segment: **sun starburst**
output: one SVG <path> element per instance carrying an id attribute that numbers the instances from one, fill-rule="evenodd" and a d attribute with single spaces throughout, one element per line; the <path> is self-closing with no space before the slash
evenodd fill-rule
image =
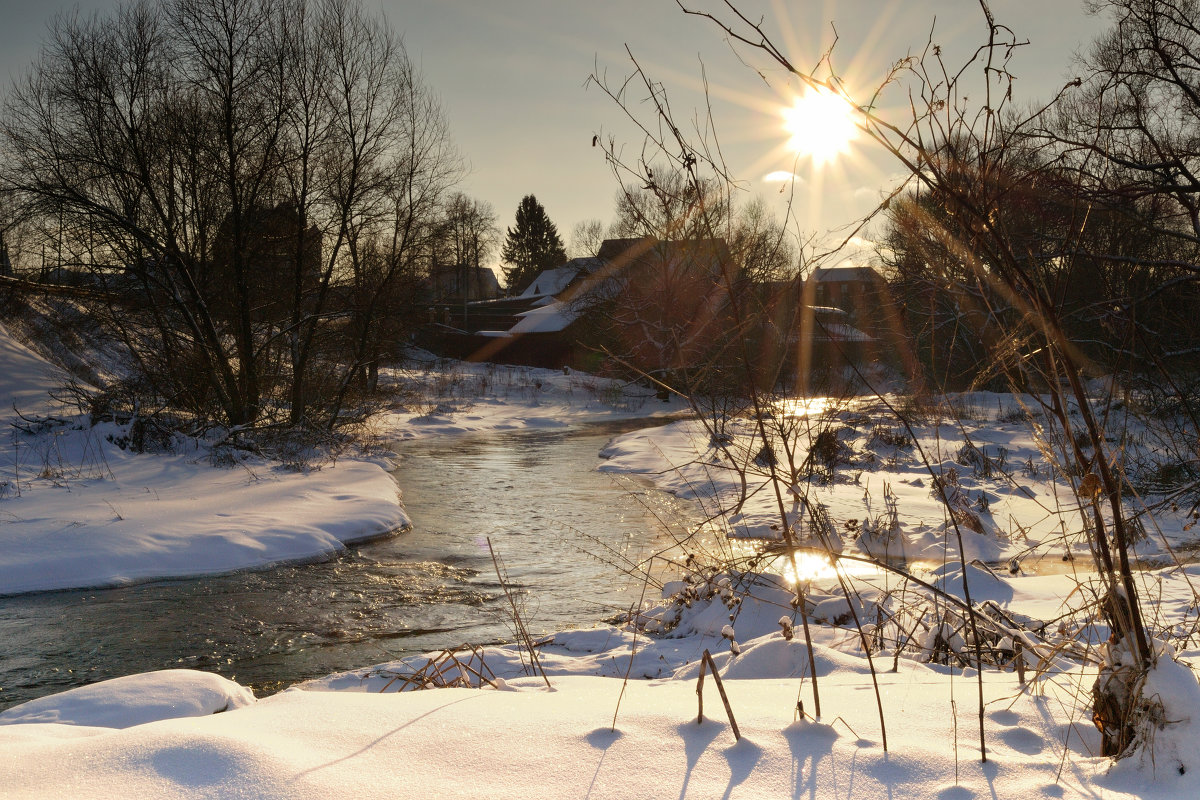
<path id="1" fill-rule="evenodd" d="M 840 155 L 849 152 L 849 145 L 856 137 L 858 132 L 853 107 L 843 98 L 825 88 L 811 88 L 793 101 L 793 105 L 783 110 L 784 128 L 790 136 L 789 145 L 795 152 L 810 157 L 817 166 L 832 162 Z"/>

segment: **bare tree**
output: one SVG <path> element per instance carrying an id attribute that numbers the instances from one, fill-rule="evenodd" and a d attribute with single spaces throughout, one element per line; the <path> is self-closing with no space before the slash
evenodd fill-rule
<path id="1" fill-rule="evenodd" d="M 480 270 L 486 268 L 499 247 L 500 235 L 495 209 L 488 203 L 456 191 L 447 201 L 440 220 L 431 267 L 431 276 L 436 282 L 443 276 L 452 276 L 453 294 L 461 294 L 464 298 L 479 296 L 483 288 L 480 282 Z"/>
<path id="2" fill-rule="evenodd" d="M 124 343 L 154 401 L 238 427 L 267 422 L 335 424 L 356 375 L 377 363 L 384 337 L 379 330 L 400 273 L 416 270 L 418 240 L 460 167 L 439 109 L 393 34 L 352 0 L 165 0 L 124 5 L 109 19 L 59 18 L 40 62 L 7 97 L 0 137 L 6 156 L 2 184 L 68 242 L 98 291 L 82 297 Z M 367 252 L 387 254 L 387 267 L 366 266 Z"/>
<path id="3" fill-rule="evenodd" d="M 1124 339 L 1117 344 L 1151 381 L 1188 381 L 1193 386 L 1186 394 L 1193 417 L 1196 413 L 1195 371 L 1189 369 L 1200 349 L 1200 337 L 1189 320 L 1200 297 L 1200 145 L 1195 134 L 1200 123 L 1200 99 L 1195 80 L 1200 68 L 1200 7 L 1192 0 L 1103 0 L 1091 4 L 1092 11 L 1109 15 L 1113 26 L 1095 41 L 1079 63 L 1085 75 L 1061 105 L 1060 111 L 1040 135 L 1054 142 L 1064 167 L 1091 207 L 1115 220 L 1120 240 L 1083 240 L 1071 255 L 1091 265 L 1092 273 L 1114 285 L 1109 325 L 1119 325 Z"/>
<path id="4" fill-rule="evenodd" d="M 328 100 L 335 110 L 334 151 L 328 164 L 328 197 L 337 225 L 336 246 L 348 279 L 349 315 L 346 360 L 350 365 L 338 391 L 338 407 L 358 376 L 364 389 L 372 390 L 377 380 L 379 362 L 389 351 L 403 329 L 403 308 L 411 304 L 421 269 L 417 262 L 444 194 L 461 173 L 461 164 L 450 142 L 445 122 L 435 97 L 421 82 L 399 39 L 378 21 L 347 0 L 332 0 L 335 9 L 327 20 L 327 39 L 334 49 L 333 79 L 327 89 Z"/>
<path id="5" fill-rule="evenodd" d="M 1090 5 L 1095 13 L 1108 13 L 1113 19 L 1112 28 L 1094 43 L 1080 64 L 1089 72 L 1063 107 L 1059 127 L 1050 133 L 1077 158 L 1071 163 L 1097 191 L 1122 190 L 1127 197 L 1169 196 L 1177 212 L 1156 229 L 1163 235 L 1200 243 L 1200 147 L 1194 133 L 1200 122 L 1200 97 L 1194 80 L 1200 69 L 1200 7 L 1192 0 L 1098 0 Z"/>
<path id="6" fill-rule="evenodd" d="M 733 203 L 732 193 L 718 181 L 710 179 L 693 182 L 687 173 L 674 169 L 669 163 L 663 162 L 656 166 L 649 164 L 641 165 L 647 176 L 643 183 L 624 182 L 617 194 L 614 221 L 608 230 L 611 236 L 625 238 L 650 236 L 664 241 L 679 240 L 697 240 L 711 238 L 725 231 L 730 220 Z"/>
<path id="7" fill-rule="evenodd" d="M 594 257 L 599 253 L 600 247 L 606 237 L 604 225 L 599 218 L 579 221 L 572 230 L 567 254 L 572 258 L 581 258 Z"/>
<path id="8" fill-rule="evenodd" d="M 609 318 L 607 341 L 636 368 L 670 378 L 683 393 L 745 393 L 737 387 L 750 378 L 769 387 L 780 373 L 784 342 L 795 321 L 794 307 L 798 292 L 796 252 L 785 230 L 758 198 L 738 207 L 731 189 L 713 178 L 694 181 L 687 172 L 661 160 L 657 167 L 645 167 L 649 179 L 641 186 L 627 182 L 616 195 L 616 212 L 610 235 L 627 239 L 613 266 L 624 287 L 595 309 Z M 757 357 L 751 366 L 729 352 L 733 341 L 752 339 Z M 730 302 L 740 305 L 737 314 L 731 314 Z M 725 283 L 728 277 L 734 290 L 732 298 Z M 732 323 L 734 316 L 742 318 L 740 326 Z"/>

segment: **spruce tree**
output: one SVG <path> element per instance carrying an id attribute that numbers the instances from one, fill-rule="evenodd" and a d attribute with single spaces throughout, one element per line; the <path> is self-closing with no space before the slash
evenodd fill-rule
<path id="1" fill-rule="evenodd" d="M 504 276 L 508 290 L 512 293 L 520 293 L 544 270 L 560 266 L 567 261 L 565 250 L 556 228 L 543 207 L 532 194 L 522 198 L 517 210 L 515 227 L 507 228 L 507 235 L 502 251 L 503 260 L 511 266 L 504 269 Z"/>

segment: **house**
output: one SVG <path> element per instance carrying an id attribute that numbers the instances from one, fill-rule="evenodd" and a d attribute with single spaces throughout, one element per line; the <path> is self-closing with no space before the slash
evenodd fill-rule
<path id="1" fill-rule="evenodd" d="M 499 282 L 493 270 L 483 266 L 475 266 L 462 263 L 454 265 L 435 265 L 431 271 L 428 282 L 428 292 L 431 302 L 450 304 L 492 299 L 500 297 L 501 293 Z"/>
<path id="2" fill-rule="evenodd" d="M 473 333 L 481 331 L 506 331 L 518 323 L 523 313 L 533 308 L 551 303 L 574 283 L 596 271 L 602 265 L 596 258 L 573 259 L 560 267 L 544 271 L 520 295 L 513 297 L 493 297 L 489 299 L 471 299 L 437 303 L 432 306 L 433 314 L 431 321 L 449 327 L 462 333 Z"/>
<path id="3" fill-rule="evenodd" d="M 318 289 L 323 271 L 321 230 L 313 224 L 301 233 L 301 216 L 295 205 L 286 202 L 270 207 L 254 209 L 243 217 L 241 263 L 244 273 L 243 279 L 248 295 L 246 301 L 257 321 L 277 321 L 287 317 L 296 299 L 295 290 L 299 278 L 302 306 Z M 236 283 L 232 217 L 227 214 L 218 229 L 212 264 L 203 288 L 212 292 L 218 313 L 232 313 L 238 302 L 234 294 Z"/>
<path id="4" fill-rule="evenodd" d="M 801 315 L 794 340 L 797 351 L 787 367 L 799 391 L 837 391 L 852 385 L 862 390 L 862 380 L 869 366 L 882 367 L 896 375 L 912 375 L 911 352 L 886 281 L 880 273 L 869 267 L 844 266 L 816 269 L 804 283 Z"/>
<path id="5" fill-rule="evenodd" d="M 878 337 L 887 326 L 890 295 L 885 279 L 875 270 L 869 267 L 844 266 L 831 268 L 818 268 L 806 279 L 804 287 L 804 305 L 814 308 L 836 308 L 846 313 L 847 322 L 870 336 Z"/>
<path id="6" fill-rule="evenodd" d="M 739 273 L 724 239 L 700 239 L 664 241 L 648 237 L 640 239 L 609 240 L 603 243 L 598 254 L 610 264 L 610 279 L 617 282 L 618 288 L 608 291 L 602 302 L 597 303 L 599 333 L 630 366 L 648 373 L 673 373 L 690 370 L 713 361 L 729 338 L 733 327 L 728 298 L 740 287 Z"/>
<path id="7" fill-rule="evenodd" d="M 546 367 L 572 366 L 593 371 L 613 363 L 642 372 L 668 376 L 668 382 L 692 382 L 702 371 L 715 380 L 743 380 L 752 373 L 764 388 L 782 383 L 799 391 L 837 391 L 856 385 L 868 365 L 899 366 L 904 343 L 898 335 L 885 280 L 874 269 L 851 267 L 817 270 L 806 280 L 752 285 L 742 278 L 723 239 L 665 241 L 647 238 L 605 240 L 595 258 L 577 259 L 542 273 L 517 297 L 467 303 L 440 324 L 424 329 L 417 344 L 447 356 Z M 744 300 L 736 318 L 730 295 Z"/>
<path id="8" fill-rule="evenodd" d="M 595 258 L 576 259 L 542 273 L 517 297 L 468 304 L 419 336 L 417 343 L 446 355 L 540 366 L 571 365 L 594 369 L 603 358 L 601 350 L 617 353 L 624 362 L 647 372 L 674 370 L 700 363 L 728 326 L 724 318 L 726 291 L 724 270 L 731 268 L 729 251 L 723 240 L 665 241 L 647 238 L 605 240 Z"/>
<path id="9" fill-rule="evenodd" d="M 606 261 L 600 257 L 574 258 L 562 266 L 542 271 L 518 297 L 534 299 L 561 295 L 573 286 L 577 286 L 590 277 L 597 274 L 604 268 Z"/>

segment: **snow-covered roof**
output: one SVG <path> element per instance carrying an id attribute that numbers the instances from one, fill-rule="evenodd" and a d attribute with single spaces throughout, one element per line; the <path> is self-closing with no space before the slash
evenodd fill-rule
<path id="1" fill-rule="evenodd" d="M 532 298 L 558 294 L 579 274 L 574 270 L 564 266 L 544 271 L 518 296 L 525 298 Z"/>
<path id="2" fill-rule="evenodd" d="M 862 342 L 875 340 L 875 338 L 856 328 L 848 324 L 836 323 L 824 323 L 818 329 L 817 333 L 831 340 L 840 341 L 855 341 Z"/>
<path id="3" fill-rule="evenodd" d="M 835 267 L 831 268 L 818 268 L 812 273 L 810 280 L 819 283 L 852 282 L 871 282 L 882 279 L 879 273 L 869 267 Z"/>
<path id="4" fill-rule="evenodd" d="M 583 274 L 591 274 L 603 266 L 603 262 L 597 258 L 576 258 L 561 266 L 553 269 L 543 271 L 519 296 L 523 298 L 531 298 L 556 295 L 563 291 L 574 279 Z"/>
<path id="5" fill-rule="evenodd" d="M 574 311 L 565 304 L 556 301 L 547 305 L 531 309 L 518 315 L 522 318 L 509 330 L 509 334 L 536 333 L 548 333 L 562 331 L 579 317 L 579 311 Z"/>

